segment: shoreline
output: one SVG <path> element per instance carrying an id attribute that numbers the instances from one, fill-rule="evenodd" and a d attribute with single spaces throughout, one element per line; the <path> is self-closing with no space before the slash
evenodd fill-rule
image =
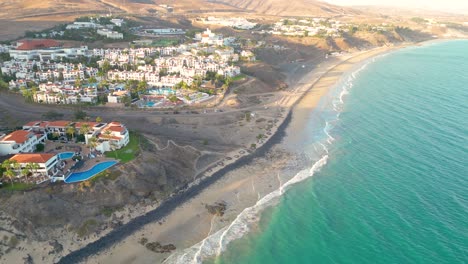
<path id="1" fill-rule="evenodd" d="M 59 263 L 73 262 L 86 260 L 92 263 L 109 263 L 118 259 L 128 259 L 128 263 L 138 259 L 138 253 L 124 248 L 131 247 L 124 242 L 126 240 L 134 240 L 133 242 L 138 245 L 137 238 L 142 236 L 143 229 L 147 229 L 149 225 L 154 225 L 158 224 L 158 227 L 153 226 L 153 228 L 163 229 L 165 224 L 160 224 L 156 221 L 160 221 L 170 216 L 174 217 L 178 208 L 182 208 L 189 204 L 197 203 L 198 197 L 205 192 L 219 192 L 212 188 L 214 184 L 224 178 L 225 174 L 237 170 L 242 170 L 243 167 L 251 165 L 250 163 L 255 159 L 263 156 L 282 140 L 291 121 L 294 113 L 307 96 L 313 97 L 313 109 L 323 96 L 334 86 L 323 87 L 321 91 L 317 93 L 313 88 L 331 72 L 344 64 L 348 64 L 353 59 L 357 59 L 357 62 L 352 62 L 351 65 L 355 65 L 379 55 L 398 49 L 412 45 L 401 45 L 403 46 L 378 48 L 371 50 L 361 52 L 343 60 L 329 68 L 315 80 L 308 84 L 305 90 L 301 92 L 299 97 L 295 99 L 291 106 L 289 107 L 288 112 L 270 138 L 253 153 L 249 155 L 240 157 L 237 161 L 227 165 L 203 180 L 197 185 L 180 194 L 177 194 L 168 201 L 161 204 L 157 209 L 131 221 L 126 229 L 118 229 L 111 232 L 104 241 L 100 239 L 79 250 L 72 253 L 62 258 Z M 143 254 L 151 255 L 152 259 L 158 259 L 156 255 L 140 245 Z M 334 85 L 350 69 L 348 69 L 337 76 L 334 77 Z M 211 221 L 207 221 L 210 225 L 208 234 L 212 233 L 213 217 Z M 312 73 L 317 71 L 318 67 L 306 74 L 303 78 Z M 171 243 L 178 245 L 177 241 L 172 241 Z M 205 238 L 201 237 L 199 241 Z"/>
<path id="2" fill-rule="evenodd" d="M 206 171 L 200 173 L 195 181 L 175 191 L 168 199 L 157 204 L 146 205 L 136 208 L 127 208 L 124 213 L 119 213 L 123 218 L 122 225 L 93 236 L 76 244 L 64 245 L 64 254 L 69 253 L 60 259 L 50 256 L 46 258 L 63 263 L 88 261 L 92 263 L 109 263 L 124 259 L 123 263 L 139 262 L 143 259 L 163 261 L 168 254 L 155 254 L 138 243 L 139 238 L 150 235 L 150 242 L 159 240 L 163 244 L 175 244 L 179 249 L 188 248 L 202 240 L 212 232 L 233 220 L 241 211 L 257 201 L 261 195 L 267 194 L 277 186 L 271 183 L 271 179 L 256 176 L 271 171 L 271 165 L 278 162 L 286 163 L 288 156 L 273 157 L 273 162 L 266 157 L 271 152 L 277 152 L 276 147 L 284 137 L 287 129 L 298 110 L 307 97 L 312 99 L 304 112 L 308 113 L 333 86 L 325 86 L 317 90 L 316 86 L 331 72 L 354 58 L 365 57 L 362 61 L 393 50 L 410 46 L 422 45 L 420 43 L 414 43 L 393 47 L 383 47 L 358 52 L 340 57 L 338 62 L 325 61 L 315 67 L 310 71 L 300 76 L 290 91 L 276 103 L 277 114 L 274 127 L 266 138 L 257 143 L 257 149 L 252 152 L 247 149 L 239 149 L 227 154 L 225 158 L 210 165 Z M 220 200 L 228 202 L 228 211 L 225 217 L 212 217 L 203 206 Z M 41 253 L 41 245 L 28 244 L 35 253 Z M 335 83 L 347 72 L 343 72 L 338 76 L 334 76 Z M 322 64 L 330 64 L 328 69 L 321 68 Z M 241 191 L 251 186 L 253 191 Z M 282 180 L 278 177 L 280 186 Z M 259 160 L 264 162 L 258 165 Z M 228 160 L 229 157 L 238 156 Z M 232 200 L 237 197 L 238 201 Z M 187 234 L 183 231 L 192 232 Z"/>

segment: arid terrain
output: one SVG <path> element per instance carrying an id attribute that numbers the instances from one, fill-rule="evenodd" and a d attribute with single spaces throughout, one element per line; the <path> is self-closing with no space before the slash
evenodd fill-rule
<path id="1" fill-rule="evenodd" d="M 139 139 L 140 149 L 136 159 L 110 170 L 107 176 L 89 184 L 46 184 L 25 192 L 0 192 L 0 240 L 0 262 L 5 262 L 8 255 L 15 255 L 15 260 L 23 259 L 25 263 L 58 262 L 60 258 L 121 227 L 134 219 L 154 210 L 165 201 L 171 202 L 172 195 L 183 191 L 234 160 L 255 152 L 254 144 L 263 144 L 261 135 L 272 136 L 287 116 L 292 106 L 310 88 L 311 82 L 300 83 L 303 78 L 313 71 L 313 77 L 305 80 L 317 79 L 327 71 L 318 66 L 335 66 L 347 56 L 380 47 L 390 48 L 404 44 L 415 43 L 440 37 L 464 36 L 468 30 L 435 26 L 430 28 L 399 17 L 388 18 L 374 10 L 343 8 L 315 1 L 292 1 L 268 0 L 254 1 L 234 0 L 198 1 L 140 0 L 58 0 L 36 1 L 9 0 L 0 2 L 0 40 L 11 40 L 22 36 L 26 30 L 40 30 L 69 21 L 84 14 L 102 14 L 111 12 L 153 25 L 205 28 L 193 19 L 200 14 L 226 16 L 238 15 L 250 16 L 261 24 L 266 24 L 286 16 L 316 16 L 339 17 L 346 21 L 391 21 L 403 25 L 387 32 L 359 32 L 334 38 L 266 36 L 228 28 L 215 28 L 220 33 L 266 42 L 263 46 L 254 48 L 257 61 L 242 64 L 243 78 L 230 87 L 222 101 L 216 107 L 153 111 L 105 107 L 81 107 L 27 104 L 22 96 L 8 92 L 0 92 L 0 129 L 12 129 L 32 120 L 41 120 L 46 113 L 53 110 L 64 114 L 63 119 L 72 119 L 75 110 L 84 110 L 92 119 L 99 116 L 105 121 L 122 121 Z M 263 165 L 275 161 L 287 163 L 286 153 L 282 150 L 257 158 Z M 175 11 L 169 12 L 158 5 L 172 5 Z M 335 53 L 326 60 L 326 54 Z M 255 170 L 249 167 L 242 172 Z M 89 45 L 100 46 L 100 42 Z"/>

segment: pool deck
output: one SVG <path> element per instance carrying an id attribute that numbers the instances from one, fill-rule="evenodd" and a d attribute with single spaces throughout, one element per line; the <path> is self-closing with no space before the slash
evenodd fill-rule
<path id="1" fill-rule="evenodd" d="M 86 171 L 90 169 L 96 165 L 96 164 L 108 161 L 116 161 L 118 165 L 119 161 L 118 160 L 110 158 L 102 157 L 96 157 L 98 158 L 90 159 L 85 159 L 84 162 L 83 167 L 82 165 L 79 169 L 70 171 L 73 173 L 76 173 Z"/>

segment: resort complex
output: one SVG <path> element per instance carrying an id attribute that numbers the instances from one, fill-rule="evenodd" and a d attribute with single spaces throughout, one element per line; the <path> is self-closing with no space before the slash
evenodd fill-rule
<path id="1" fill-rule="evenodd" d="M 20 92 L 28 101 L 47 104 L 92 104 L 121 103 L 127 106 L 139 99 L 143 100 L 135 105 L 142 108 L 153 107 L 171 107 L 189 104 L 201 103 L 215 98 L 216 95 L 222 97 L 232 79 L 241 74 L 239 62 L 256 60 L 253 51 L 241 49 L 237 39 L 217 34 L 208 29 L 206 31 L 195 34 L 191 40 L 186 43 L 161 47 L 102 48 L 90 49 L 86 46 L 74 47 L 67 47 L 53 39 L 24 39 L 16 41 L 9 46 L 2 46 L 5 52 L 8 51 L 9 59 L 1 64 L 1 74 L 8 77 L 10 90 Z M 95 22 L 76 22 L 67 26 L 67 30 L 96 29 Z M 179 90 L 170 94 L 164 93 L 154 94 L 167 89 Z M 116 91 L 120 98 L 114 98 Z M 98 29 L 99 33 L 105 29 Z M 121 93 L 124 89 L 128 93 Z"/>
<path id="2" fill-rule="evenodd" d="M 63 121 L 34 121 L 23 125 L 22 129 L 0 136 L 0 158 L 5 175 L 12 181 L 38 184 L 47 181 L 64 181 L 68 183 L 86 180 L 118 162 L 103 156 L 105 152 L 116 150 L 126 146 L 130 140 L 130 135 L 127 129 L 122 123 L 116 122 L 105 123 L 101 122 L 91 122 L 85 121 L 81 122 Z"/>

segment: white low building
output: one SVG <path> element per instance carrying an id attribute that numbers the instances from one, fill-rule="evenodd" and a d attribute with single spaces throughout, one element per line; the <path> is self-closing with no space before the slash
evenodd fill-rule
<path id="1" fill-rule="evenodd" d="M 246 30 L 254 28 L 257 24 L 252 22 L 249 22 L 247 19 L 238 17 L 226 18 L 213 17 L 209 17 L 206 19 L 202 21 L 206 24 L 210 24 L 215 25 L 226 26 Z"/>
<path id="2" fill-rule="evenodd" d="M 10 49 L 9 52 L 11 58 L 17 60 L 36 60 L 40 61 L 59 60 L 62 58 L 75 58 L 78 56 L 89 56 L 88 50 L 87 46 L 82 46 L 78 48 L 60 48 L 38 49 L 25 50 L 15 49 Z"/>
<path id="3" fill-rule="evenodd" d="M 123 34 L 116 31 L 112 31 L 107 29 L 99 29 L 95 32 L 99 35 L 107 37 L 105 38 L 114 39 L 123 39 Z"/>
<path id="4" fill-rule="evenodd" d="M 174 28 L 162 28 L 160 29 L 145 29 L 144 31 L 147 33 L 149 33 L 157 35 L 184 35 L 185 33 L 186 32 L 182 29 Z"/>
<path id="5" fill-rule="evenodd" d="M 108 95 L 108 103 L 121 103 L 125 97 L 129 96 L 129 92 L 127 91 L 116 91 Z"/>
<path id="6" fill-rule="evenodd" d="M 25 153 L 32 152 L 36 150 L 36 145 L 40 143 L 44 143 L 46 138 L 46 134 L 44 133 L 41 134 L 23 130 L 17 130 L 7 135 L 3 135 L 0 139 L 0 155 L 4 155 L 21 153 Z"/>
<path id="7" fill-rule="evenodd" d="M 224 39 L 222 35 L 219 35 L 214 33 L 209 29 L 208 29 L 202 33 L 199 33 L 195 35 L 195 40 L 199 41 L 203 44 L 214 45 L 222 46 L 224 43 Z"/>
<path id="8" fill-rule="evenodd" d="M 122 124 L 118 122 L 112 122 L 108 124 L 102 129 L 98 132 L 97 137 L 99 140 L 95 149 L 103 153 L 109 151 L 122 148 L 128 144 L 130 139 L 129 133 L 126 127 Z M 89 138 L 87 136 L 87 141 Z"/>
<path id="9" fill-rule="evenodd" d="M 93 29 L 98 27 L 98 25 L 92 22 L 75 22 L 72 24 L 70 24 L 66 26 L 67 31 L 68 30 L 73 29 L 82 29 L 89 28 Z"/>
<path id="10" fill-rule="evenodd" d="M 58 163 L 58 158 L 56 154 L 44 153 L 25 153 L 23 154 L 16 154 L 8 160 L 16 162 L 20 165 L 20 170 L 27 167 L 29 163 L 30 164 L 38 164 L 39 166 L 38 170 L 34 170 L 34 173 L 39 173 L 45 175 L 52 176 L 58 172 L 56 166 Z"/>

